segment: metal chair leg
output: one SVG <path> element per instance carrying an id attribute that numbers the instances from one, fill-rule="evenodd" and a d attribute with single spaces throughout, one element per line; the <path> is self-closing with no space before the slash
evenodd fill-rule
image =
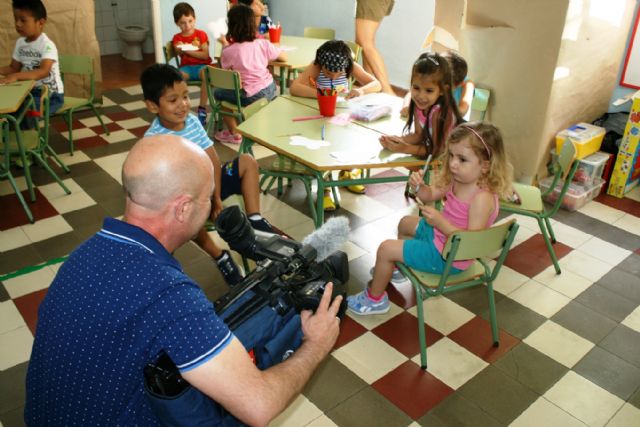
<path id="1" fill-rule="evenodd" d="M 486 284 L 487 288 L 489 304 L 490 314 L 490 322 L 491 326 L 493 343 L 494 347 L 499 347 L 499 333 L 498 331 L 497 320 L 495 302 L 495 298 L 493 290 L 493 282 L 487 282 Z"/>
<path id="2" fill-rule="evenodd" d="M 554 266 L 556 274 L 561 274 L 561 270 L 554 250 L 547 231 L 543 221 L 541 218 L 537 218 L 538 223 L 542 233 L 545 244 Z"/>
<path id="3" fill-rule="evenodd" d="M 554 234 L 553 229 L 551 225 L 549 217 L 544 217 L 544 221 L 546 225 L 548 233 L 549 233 L 552 244 L 554 244 L 556 243 L 556 239 Z"/>

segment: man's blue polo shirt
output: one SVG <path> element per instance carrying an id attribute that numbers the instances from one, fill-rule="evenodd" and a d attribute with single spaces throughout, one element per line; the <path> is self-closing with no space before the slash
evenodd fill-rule
<path id="1" fill-rule="evenodd" d="M 143 368 L 164 350 L 183 373 L 211 359 L 230 343 L 233 334 L 217 316 L 212 306 L 196 283 L 184 274 L 180 265 L 155 238 L 140 228 L 108 217 L 101 231 L 77 248 L 60 269 L 39 309 L 39 318 L 27 378 L 27 392 L 25 419 L 28 425 L 94 426 L 101 425 L 156 425 L 157 421 L 146 402 L 143 389 Z"/>

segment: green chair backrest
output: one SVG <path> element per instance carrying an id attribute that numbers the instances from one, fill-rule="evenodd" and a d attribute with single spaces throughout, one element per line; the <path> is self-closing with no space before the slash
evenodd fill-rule
<path id="1" fill-rule="evenodd" d="M 331 28 L 313 27 L 304 27 L 304 37 L 309 38 L 313 38 L 331 40 L 335 39 L 335 30 Z"/>
<path id="2" fill-rule="evenodd" d="M 179 68 L 180 67 L 180 63 L 179 58 L 175 50 L 172 42 L 170 41 L 163 46 L 163 52 L 165 59 L 165 63 L 169 64 L 172 58 L 173 59 L 174 59 L 177 67 Z"/>
<path id="3" fill-rule="evenodd" d="M 240 74 L 236 71 L 230 70 L 209 66 L 207 66 L 206 71 L 207 72 L 208 84 L 216 88 L 236 90 L 237 89 L 239 91 L 241 87 L 241 83 Z"/>
<path id="4" fill-rule="evenodd" d="M 515 222 L 515 218 L 505 222 L 486 229 L 474 231 L 462 231 L 456 232 L 449 236 L 442 253 L 443 257 L 447 258 L 452 249 L 454 241 L 458 239 L 460 243 L 457 251 L 453 260 L 466 260 L 486 257 L 490 257 L 498 251 L 502 249 L 512 226 Z"/>
<path id="5" fill-rule="evenodd" d="M 362 51 L 362 49 L 360 45 L 355 42 L 347 40 L 343 41 L 345 42 L 352 52 L 352 57 L 354 61 L 355 62 L 359 62 L 361 57 Z"/>
<path id="6" fill-rule="evenodd" d="M 61 76 L 64 82 L 64 74 L 74 74 L 88 76 L 89 78 L 89 93 L 88 102 L 93 102 L 95 91 L 95 78 L 93 58 L 83 55 L 59 55 L 59 64 Z"/>
<path id="7" fill-rule="evenodd" d="M 576 149 L 574 144 L 571 140 L 571 138 L 566 138 L 564 142 L 559 156 L 558 157 L 557 164 L 559 168 L 562 175 L 561 178 L 565 179 L 570 170 L 572 164 L 575 159 L 576 155 Z"/>
<path id="8" fill-rule="evenodd" d="M 471 111 L 470 118 L 471 121 L 479 120 L 483 120 L 485 115 L 488 108 L 489 101 L 490 95 L 490 90 L 476 87 L 474 90 L 474 94 L 472 100 L 470 108 Z"/>

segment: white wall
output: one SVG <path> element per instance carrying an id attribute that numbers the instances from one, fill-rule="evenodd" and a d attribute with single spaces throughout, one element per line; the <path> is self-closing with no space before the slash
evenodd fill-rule
<path id="1" fill-rule="evenodd" d="M 391 83 L 399 87 L 408 88 L 411 66 L 421 51 L 422 42 L 433 24 L 435 0 L 396 0 L 392 13 L 383 20 L 377 35 L 377 46 L 385 60 Z M 355 0 L 325 0 L 321 1 L 301 0 L 269 0 L 270 17 L 275 21 L 280 21 L 285 34 L 301 36 L 306 26 L 335 28 L 338 39 L 355 40 Z"/>

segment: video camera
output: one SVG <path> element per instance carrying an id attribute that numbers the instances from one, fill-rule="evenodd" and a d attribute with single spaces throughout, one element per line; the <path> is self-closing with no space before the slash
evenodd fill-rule
<path id="1" fill-rule="evenodd" d="M 217 314 L 223 315 L 226 309 L 250 290 L 254 293 L 254 297 L 245 302 L 231 314 L 226 317 L 225 321 L 232 330 L 268 304 L 282 315 L 293 309 L 297 312 L 304 310 L 316 310 L 324 291 L 326 283 L 334 282 L 332 300 L 338 295 L 343 295 L 343 301 L 338 315 L 341 319 L 346 309 L 346 298 L 345 283 L 349 280 L 348 258 L 343 251 L 333 251 L 325 259 L 317 260 L 317 253 L 328 250 L 326 246 L 319 248 L 294 241 L 275 234 L 256 231 L 251 227 L 245 214 L 236 205 L 222 210 L 216 221 L 216 227 L 219 234 L 229 245 L 231 249 L 257 262 L 257 267 L 214 304 Z M 345 239 L 348 232 L 348 223 L 344 220 L 339 226 Z M 333 236 L 334 242 L 327 244 L 335 246 L 335 241 L 340 242 L 340 237 Z"/>

